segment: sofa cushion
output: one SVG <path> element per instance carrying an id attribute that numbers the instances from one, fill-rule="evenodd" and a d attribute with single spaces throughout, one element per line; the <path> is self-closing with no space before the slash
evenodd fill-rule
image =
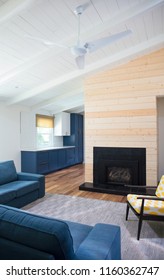
<path id="1" fill-rule="evenodd" d="M 58 220 L 46 217 L 34 215 L 18 209 L 4 205 L 0 205 L 0 236 L 10 240 L 30 247 L 38 250 L 46 252 L 53 255 L 55 259 L 74 259 L 75 257 L 73 247 L 73 241 L 68 226 L 65 222 Z"/>
<path id="2" fill-rule="evenodd" d="M 0 202 L 1 204 L 5 203 L 4 204 L 16 198 L 16 193 L 14 189 L 10 187 L 4 187 L 4 185 L 2 186 L 0 186 Z"/>
<path id="3" fill-rule="evenodd" d="M 5 204 L 10 201 L 17 198 L 25 195 L 38 189 L 39 192 L 39 183 L 35 181 L 13 181 L 15 182 L 11 182 L 7 184 L 5 184 L 0 186 L 0 202 L 1 204 Z"/>
<path id="4" fill-rule="evenodd" d="M 4 190 L 5 189 L 14 190 L 16 194 L 16 197 L 20 197 L 26 195 L 26 194 L 31 192 L 37 189 L 39 189 L 39 182 L 35 181 L 16 181 L 3 185 Z M 1 185 L 0 187 L 0 196 L 1 194 Z"/>
<path id="5" fill-rule="evenodd" d="M 17 180 L 17 174 L 15 166 L 13 161 L 12 160 L 10 161 L 0 162 L 0 185 L 6 184 L 15 180 Z"/>

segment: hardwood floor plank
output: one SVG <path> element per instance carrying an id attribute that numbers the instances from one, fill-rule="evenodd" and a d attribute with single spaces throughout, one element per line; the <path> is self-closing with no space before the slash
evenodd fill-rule
<path id="1" fill-rule="evenodd" d="M 87 198 L 104 200 L 108 200 L 116 202 L 126 202 L 126 196 L 117 195 L 100 193 L 85 191 L 83 191 L 79 190 L 79 186 L 84 183 L 84 164 L 79 164 L 65 169 L 54 172 L 45 176 L 46 186 L 46 192 L 53 194 L 60 194 L 73 196 L 77 196 Z"/>

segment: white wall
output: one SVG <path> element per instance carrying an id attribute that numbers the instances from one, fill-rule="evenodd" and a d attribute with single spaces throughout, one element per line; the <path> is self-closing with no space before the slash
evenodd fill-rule
<path id="1" fill-rule="evenodd" d="M 20 171 L 21 167 L 21 163 L 20 158 L 21 160 L 20 149 L 20 111 L 18 108 L 9 106 L 8 108 L 4 103 L 0 103 L 0 161 L 13 160 L 14 160 L 17 170 L 18 171 Z"/>
<path id="2" fill-rule="evenodd" d="M 20 149 L 23 150 L 32 150 L 37 148 L 36 137 L 36 117 L 34 112 L 21 112 L 21 126 L 20 143 Z"/>
<path id="3" fill-rule="evenodd" d="M 160 179 L 163 174 L 164 176 L 164 98 L 157 98 L 157 103 L 158 121 L 158 178 Z"/>

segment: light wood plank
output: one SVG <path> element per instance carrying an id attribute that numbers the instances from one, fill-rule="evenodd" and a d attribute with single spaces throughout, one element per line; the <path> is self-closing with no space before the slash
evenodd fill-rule
<path id="1" fill-rule="evenodd" d="M 157 109 L 156 98 L 159 96 L 164 96 L 163 70 L 164 68 L 164 49 L 161 50 L 134 60 L 126 64 L 111 70 L 96 74 L 88 78 L 85 84 L 85 145 L 86 143 L 85 152 L 85 181 L 90 180 L 92 183 L 93 173 L 92 169 L 93 159 L 93 146 L 106 147 L 145 147 L 147 155 L 146 164 L 147 178 L 147 182 L 149 185 L 153 185 L 157 183 L 158 148 L 157 136 L 158 132 L 157 121 Z"/>

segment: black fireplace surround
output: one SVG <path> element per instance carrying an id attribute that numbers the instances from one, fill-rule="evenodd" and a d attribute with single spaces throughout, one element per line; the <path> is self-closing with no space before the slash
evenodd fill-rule
<path id="1" fill-rule="evenodd" d="M 87 183 L 87 182 L 80 186 L 79 190 L 85 190 L 104 193 L 109 193 L 125 195 L 129 193 L 144 193 L 143 188 L 138 187 L 146 185 L 146 148 L 142 148 L 106 147 L 93 147 L 93 183 Z"/>

